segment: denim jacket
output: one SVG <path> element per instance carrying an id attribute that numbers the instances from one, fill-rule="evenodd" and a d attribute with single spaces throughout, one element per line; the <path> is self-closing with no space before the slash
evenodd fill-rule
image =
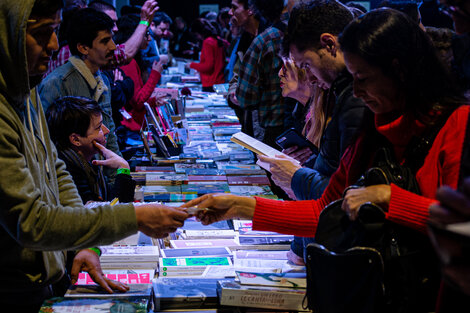
<path id="1" fill-rule="evenodd" d="M 82 74 L 78 68 L 70 60 L 55 70 L 46 77 L 39 86 L 38 89 L 45 113 L 49 106 L 58 98 L 65 96 L 78 96 L 85 97 L 96 100 L 103 111 L 103 123 L 110 131 L 107 138 L 106 148 L 120 155 L 120 153 L 115 132 L 115 125 L 112 118 L 111 93 L 110 83 L 105 75 L 101 75 L 100 70 L 93 76 L 100 76 L 104 83 L 105 87 L 98 99 L 95 99 L 95 95 L 97 86 L 91 86 L 89 81 L 85 77 L 90 78 L 91 72 Z M 84 62 L 80 60 L 79 62 Z"/>

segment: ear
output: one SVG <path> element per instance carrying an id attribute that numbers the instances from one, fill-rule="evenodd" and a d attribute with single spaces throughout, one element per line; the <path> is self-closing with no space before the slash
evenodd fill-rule
<path id="1" fill-rule="evenodd" d="M 88 55 L 89 51 L 90 48 L 87 46 L 83 44 L 79 43 L 77 43 L 77 50 L 83 55 Z"/>
<path id="2" fill-rule="evenodd" d="M 69 135 L 69 140 L 72 146 L 79 147 L 81 146 L 80 136 L 76 133 L 73 133 Z"/>
<path id="3" fill-rule="evenodd" d="M 320 36 L 320 44 L 322 48 L 326 49 L 326 51 L 334 57 L 336 57 L 339 46 L 338 44 L 337 37 L 329 33 L 322 33 Z"/>

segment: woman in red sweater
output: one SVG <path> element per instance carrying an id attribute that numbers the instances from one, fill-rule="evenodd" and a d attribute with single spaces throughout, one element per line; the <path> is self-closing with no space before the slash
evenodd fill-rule
<path id="1" fill-rule="evenodd" d="M 373 10 L 350 23 L 340 36 L 339 41 L 348 71 L 353 75 L 355 96 L 361 98 L 375 114 L 375 124 L 377 132 L 385 137 L 392 145 L 396 160 L 403 164 L 406 147 L 413 137 L 419 137 L 443 118 L 445 123 L 438 133 L 421 166 L 415 175 L 421 194 L 412 193 L 395 185 L 377 185 L 347 190 L 341 207 L 352 220 L 356 220 L 359 207 L 366 202 L 375 203 L 383 207 L 387 220 L 425 233 L 429 213 L 429 206 L 434 202 L 438 186 L 447 185 L 455 189 L 458 183 L 462 152 L 470 110 L 468 105 L 461 105 L 465 101 L 454 88 L 452 81 L 438 57 L 432 44 L 426 34 L 412 21 L 402 13 L 389 9 Z M 343 191 L 349 186 L 354 184 L 371 164 L 375 151 L 381 143 L 372 141 L 371 132 L 366 132 L 348 148 L 341 160 L 340 166 L 331 178 L 328 186 L 320 199 L 308 201 L 279 201 L 253 197 L 243 197 L 225 194 L 203 196 L 184 205 L 212 209 L 199 211 L 198 217 L 206 224 L 225 219 L 239 217 L 253 220 L 253 230 L 273 231 L 305 237 L 314 237 L 320 213 L 327 204 L 343 197 Z M 270 158 L 260 156 L 261 160 L 269 162 Z"/>
<path id="2" fill-rule="evenodd" d="M 218 37 L 216 28 L 210 24 L 210 22 L 202 18 L 198 18 L 193 23 L 191 27 L 191 31 L 199 40 L 203 41 L 202 46 L 199 63 L 190 63 L 189 67 L 196 70 L 200 73 L 200 77 L 203 89 L 203 91 L 213 91 L 213 84 L 221 84 L 225 82 L 223 71 L 225 66 L 225 57 L 224 40 Z"/>
<path id="3" fill-rule="evenodd" d="M 144 84 L 142 77 L 142 72 L 139 63 L 141 56 L 139 51 L 133 60 L 128 64 L 120 67 L 124 72 L 128 76 L 134 81 L 134 93 L 132 98 L 123 108 L 131 117 L 122 119 L 121 124 L 131 131 L 134 132 L 139 132 L 143 123 L 146 111 L 144 103 L 148 101 L 161 77 L 161 73 L 163 69 L 163 65 L 169 60 L 166 57 L 154 62 L 147 82 Z M 119 31 L 116 36 L 116 42 L 124 42 L 128 40 L 134 32 L 135 28 L 138 26 L 139 20 L 138 16 L 129 15 L 125 15 L 118 22 Z M 150 34 L 147 33 L 142 42 L 140 49 L 146 49 L 147 46 L 150 40 Z"/>

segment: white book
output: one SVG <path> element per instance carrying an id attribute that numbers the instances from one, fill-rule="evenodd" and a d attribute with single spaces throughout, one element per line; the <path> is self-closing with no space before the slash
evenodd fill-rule
<path id="1" fill-rule="evenodd" d="M 185 237 L 185 239 L 212 239 L 216 238 L 220 239 L 224 238 L 231 239 L 235 238 L 235 232 L 236 231 L 227 229 L 223 230 L 216 230 L 212 229 L 214 230 L 186 230 L 184 231 Z"/>
<path id="2" fill-rule="evenodd" d="M 132 263 L 139 262 L 157 262 L 159 257 L 159 248 L 156 246 L 143 246 L 127 245 L 125 246 L 101 246 L 100 248 L 102 252 L 100 259 L 101 263 L 118 262 L 128 262 Z"/>
<path id="3" fill-rule="evenodd" d="M 232 247 L 240 245 L 233 239 L 214 239 L 212 240 L 170 240 L 170 244 L 172 248 L 198 248 L 219 247 Z"/>
<path id="4" fill-rule="evenodd" d="M 101 267 L 103 270 L 108 269 L 126 269 L 130 270 L 145 269 L 151 269 L 155 270 L 158 266 L 158 261 L 153 262 L 106 262 L 101 263 Z"/>

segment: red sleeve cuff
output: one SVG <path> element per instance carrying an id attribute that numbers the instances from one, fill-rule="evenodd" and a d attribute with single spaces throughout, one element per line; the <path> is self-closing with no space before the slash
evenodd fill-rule
<path id="1" fill-rule="evenodd" d="M 426 231 L 426 225 L 429 215 L 429 207 L 431 204 L 436 202 L 436 200 L 424 197 L 405 190 L 393 184 L 391 186 L 391 197 L 388 211 L 386 214 L 387 219 L 398 224 L 400 224 L 425 233 Z"/>

